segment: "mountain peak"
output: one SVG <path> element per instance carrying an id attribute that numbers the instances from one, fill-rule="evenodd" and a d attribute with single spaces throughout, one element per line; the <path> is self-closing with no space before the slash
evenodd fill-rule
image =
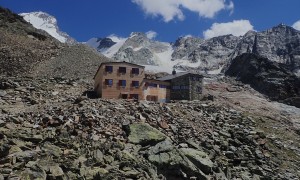
<path id="1" fill-rule="evenodd" d="M 43 30 L 50 34 L 51 36 L 55 38 L 59 41 L 63 43 L 73 44 L 77 42 L 67 34 L 64 32 L 60 31 L 58 25 L 57 26 L 57 21 L 55 17 L 45 12 L 39 11 L 35 12 L 25 13 L 18 14 L 24 18 L 24 20 L 32 24 L 35 28 Z"/>
<path id="2" fill-rule="evenodd" d="M 133 32 L 130 34 L 130 38 L 132 38 L 136 36 L 138 36 L 147 37 L 145 33 L 141 32 Z"/>
<path id="3" fill-rule="evenodd" d="M 272 28 L 271 29 L 271 30 L 276 31 L 287 31 L 292 32 L 296 31 L 293 27 L 286 25 L 283 23 L 278 24 L 280 25 L 275 26 Z"/>

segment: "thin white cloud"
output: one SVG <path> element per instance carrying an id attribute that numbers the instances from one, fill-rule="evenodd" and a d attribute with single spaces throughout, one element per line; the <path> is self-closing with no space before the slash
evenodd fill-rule
<path id="1" fill-rule="evenodd" d="M 146 33 L 147 38 L 152 39 L 153 39 L 158 35 L 157 32 L 155 32 L 151 30 L 147 32 Z"/>
<path id="2" fill-rule="evenodd" d="M 167 22 L 177 19 L 180 20 L 184 20 L 185 17 L 182 10 L 184 9 L 187 10 L 197 13 L 201 17 L 209 18 L 213 18 L 219 11 L 224 10 L 229 10 L 233 12 L 234 5 L 232 1 L 231 1 L 227 4 L 227 0 L 132 0 L 132 2 L 140 6 L 147 15 L 150 15 L 155 17 L 160 16 L 162 16 L 164 21 Z"/>
<path id="3" fill-rule="evenodd" d="M 293 24 L 292 27 L 295 29 L 300 31 L 300 20 L 299 20 Z"/>
<path id="4" fill-rule="evenodd" d="M 253 26 L 251 24 L 249 20 L 234 20 L 233 22 L 221 23 L 215 23 L 207 30 L 203 32 L 204 38 L 206 39 L 223 35 L 226 35 L 231 34 L 235 36 L 239 36 L 243 35 L 250 30 L 253 30 Z"/>

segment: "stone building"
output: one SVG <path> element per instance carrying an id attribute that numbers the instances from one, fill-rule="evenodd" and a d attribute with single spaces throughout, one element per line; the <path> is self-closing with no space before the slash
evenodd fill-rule
<path id="1" fill-rule="evenodd" d="M 158 80 L 168 82 L 170 82 L 171 85 L 170 90 L 170 99 L 173 100 L 198 100 L 200 99 L 202 94 L 203 80 L 203 76 L 199 74 L 196 74 L 188 72 L 182 72 L 178 73 L 174 70 L 171 75 L 166 76 L 158 79 Z"/>
<path id="2" fill-rule="evenodd" d="M 100 65 L 98 70 L 94 77 L 95 82 L 94 85 L 94 89 L 98 96 L 102 98 L 111 99 L 132 99 L 153 101 L 160 102 L 168 102 L 171 100 L 195 100 L 201 98 L 202 88 L 202 83 L 203 77 L 202 75 L 185 72 L 181 73 L 177 73 L 174 70 L 172 74 L 155 80 L 153 79 L 145 79 L 145 67 L 136 64 L 125 62 L 105 62 Z"/>

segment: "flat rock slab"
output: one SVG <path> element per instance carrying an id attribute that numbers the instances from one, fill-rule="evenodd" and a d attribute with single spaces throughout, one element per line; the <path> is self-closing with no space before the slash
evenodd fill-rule
<path id="1" fill-rule="evenodd" d="M 143 146 L 150 145 L 154 145 L 166 139 L 166 136 L 158 130 L 152 127 L 148 124 L 144 123 L 134 123 L 136 124 L 132 124 L 129 126 L 130 132 L 128 138 L 129 142 L 135 144 L 139 144 Z"/>
<path id="2" fill-rule="evenodd" d="M 207 174 L 211 173 L 212 171 L 213 166 L 213 162 L 209 159 L 209 157 L 206 153 L 199 150 L 197 150 L 189 148 L 181 148 L 180 151 L 194 164 L 202 171 Z"/>

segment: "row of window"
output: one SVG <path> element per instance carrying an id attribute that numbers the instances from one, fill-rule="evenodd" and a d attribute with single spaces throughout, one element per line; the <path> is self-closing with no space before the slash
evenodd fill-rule
<path id="1" fill-rule="evenodd" d="M 157 88 L 159 85 L 159 88 L 170 89 L 170 86 L 160 84 L 152 83 L 147 83 L 144 85 L 148 87 Z"/>
<path id="2" fill-rule="evenodd" d="M 189 86 L 172 86 L 172 90 L 189 90 Z M 201 86 L 197 86 L 196 88 L 196 92 L 197 92 L 201 93 L 202 91 L 202 87 Z"/>
<path id="3" fill-rule="evenodd" d="M 113 71 L 113 66 L 105 66 L 105 72 L 112 73 Z M 119 73 L 124 73 L 122 74 L 126 73 L 127 69 L 126 67 L 119 67 L 118 70 Z M 139 73 L 139 68 L 132 68 L 131 71 L 132 74 L 134 74 L 138 75 Z"/>
<path id="4" fill-rule="evenodd" d="M 113 84 L 113 79 L 105 79 L 105 85 L 112 86 Z M 126 80 L 119 80 L 119 86 L 126 87 Z M 139 87 L 139 81 L 132 81 L 132 87 Z"/>
<path id="5" fill-rule="evenodd" d="M 175 90 L 188 90 L 189 88 L 189 86 L 172 86 L 172 89 Z"/>
<path id="6" fill-rule="evenodd" d="M 154 83 L 146 83 L 145 86 L 156 88 L 159 86 L 159 88 L 171 89 L 170 88 L 170 86 L 168 86 L 160 84 L 159 85 Z M 113 84 L 113 79 L 105 79 L 105 85 L 112 86 Z M 126 87 L 126 80 L 119 80 L 119 86 Z M 131 82 L 132 87 L 139 87 L 139 81 L 132 81 L 132 84 Z"/>

